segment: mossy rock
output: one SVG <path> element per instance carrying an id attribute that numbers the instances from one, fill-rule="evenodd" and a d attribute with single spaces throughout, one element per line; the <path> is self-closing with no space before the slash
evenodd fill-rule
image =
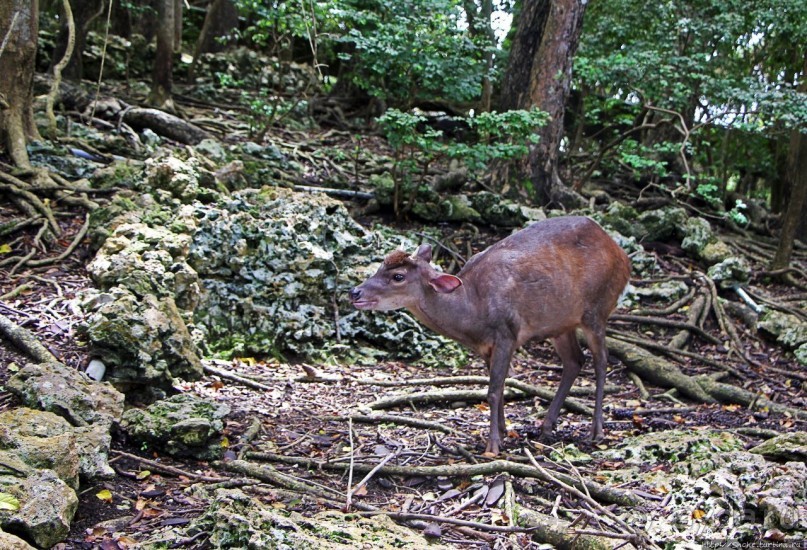
<path id="1" fill-rule="evenodd" d="M 749 450 L 749 452 L 762 455 L 775 460 L 782 460 L 807 462 L 807 433 L 803 432 L 793 432 L 779 435 L 764 442 Z"/>
<path id="2" fill-rule="evenodd" d="M 156 402 L 144 409 L 131 409 L 125 412 L 121 420 L 121 429 L 136 443 L 147 445 L 154 449 L 176 457 L 187 457 L 208 460 L 220 458 L 223 451 L 223 418 L 231 411 L 227 405 L 208 401 L 189 394 L 180 394 Z"/>

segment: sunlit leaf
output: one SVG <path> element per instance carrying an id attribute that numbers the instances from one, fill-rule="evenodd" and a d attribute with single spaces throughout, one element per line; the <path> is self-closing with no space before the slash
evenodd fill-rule
<path id="1" fill-rule="evenodd" d="M 19 510 L 20 504 L 17 498 L 10 494 L 2 492 L 0 492 L 0 510 L 16 511 Z"/>

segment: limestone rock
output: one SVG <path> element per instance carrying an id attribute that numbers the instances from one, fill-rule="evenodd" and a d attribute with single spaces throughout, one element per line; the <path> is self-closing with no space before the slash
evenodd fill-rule
<path id="1" fill-rule="evenodd" d="M 8 380 L 7 388 L 21 399 L 26 406 L 52 412 L 63 417 L 75 426 L 84 426 L 97 423 L 104 425 L 107 429 L 120 418 L 123 411 L 124 396 L 108 383 L 95 382 L 79 372 L 60 364 L 28 364 Z"/>
<path id="2" fill-rule="evenodd" d="M 646 511 L 630 510 L 623 518 L 634 525 L 646 530 L 651 537 L 677 547 L 694 542 L 702 546 L 705 542 L 730 540 L 744 542 L 758 541 L 760 529 L 776 529 L 786 541 L 801 541 L 807 533 L 807 468 L 802 461 L 783 464 L 769 462 L 760 454 L 744 451 L 742 442 L 727 432 L 674 430 L 660 433 L 650 433 L 627 439 L 618 447 L 593 454 L 626 463 L 622 469 L 598 472 L 613 483 L 630 482 L 654 488 L 668 495 L 669 504 L 665 507 Z M 804 438 L 800 435 L 789 435 L 782 438 L 798 442 Z M 693 514 L 697 509 L 699 516 L 697 521 L 693 521 Z M 665 468 L 652 468 L 658 464 Z"/>
<path id="3" fill-rule="evenodd" d="M 766 441 L 749 450 L 749 452 L 766 456 L 766 457 L 781 460 L 791 460 L 807 462 L 807 433 L 803 432 L 794 432 L 782 434 Z"/>
<path id="4" fill-rule="evenodd" d="M 281 354 L 289 352 L 316 358 L 338 356 L 347 361 L 378 360 L 368 356 L 364 343 L 369 342 L 381 349 L 371 353 L 393 353 L 397 356 L 450 365 L 459 365 L 467 355 L 459 346 L 425 329 L 404 312 L 368 312 L 355 310 L 344 298 L 344 290 L 358 284 L 373 273 L 386 254 L 398 247 L 414 252 L 418 241 L 383 230 L 369 232 L 353 220 L 342 204 L 328 196 L 297 193 L 281 189 L 269 188 L 259 191 L 238 191 L 216 203 L 197 206 L 198 226 L 187 262 L 199 275 L 205 298 L 195 311 L 194 323 L 205 331 L 210 350 L 224 354 Z M 335 342 L 337 329 L 342 339 L 342 344 Z"/>
<path id="5" fill-rule="evenodd" d="M 700 256 L 701 252 L 707 245 L 715 240 L 711 226 L 707 220 L 697 217 L 687 219 L 683 225 L 682 229 L 685 236 L 681 243 L 681 247 L 685 250 L 691 253 L 696 257 Z"/>
<path id="6" fill-rule="evenodd" d="M 637 221 L 643 229 L 643 240 L 650 241 L 663 241 L 668 240 L 679 234 L 680 228 L 685 224 L 689 217 L 685 210 L 679 207 L 668 207 L 644 212 L 639 215 Z"/>
<path id="7" fill-rule="evenodd" d="M 490 224 L 505 227 L 520 227 L 527 219 L 519 205 L 513 202 L 502 199 L 499 195 L 490 192 L 485 191 L 473 194 L 470 198 L 472 207 L 480 213 L 483 219 Z"/>
<path id="8" fill-rule="evenodd" d="M 169 155 L 161 159 L 147 159 L 146 164 L 147 185 L 151 189 L 165 190 L 173 197 L 186 204 L 192 202 L 200 192 L 200 179 L 198 161 L 192 157 L 184 161 L 173 155 Z"/>
<path id="9" fill-rule="evenodd" d="M 71 522 L 78 505 L 78 499 L 75 492 L 52 470 L 41 469 L 20 480 L 10 482 L 6 479 L 0 479 L 0 490 L 16 496 L 21 505 L 18 511 L 0 511 L 0 527 L 20 534 L 41 548 L 50 548 L 64 539 L 69 532 Z"/>
<path id="10" fill-rule="evenodd" d="M 450 195 L 441 203 L 441 207 L 444 212 L 443 219 L 447 221 L 466 222 L 473 222 L 481 220 L 481 215 L 471 205 L 469 198 L 465 195 Z"/>
<path id="11" fill-rule="evenodd" d="M 32 467 L 51 470 L 70 487 L 77 488 L 80 462 L 78 439 L 73 427 L 64 419 L 52 413 L 22 407 L 0 413 L 0 448 L 17 456 L 22 461 Z"/>
<path id="12" fill-rule="evenodd" d="M 751 273 L 751 268 L 745 259 L 740 257 L 732 256 L 710 267 L 706 274 L 716 282 L 722 288 L 729 288 L 735 285 L 739 285 L 747 283 L 750 279 Z"/>
<path id="13" fill-rule="evenodd" d="M 7 550 L 35 550 L 35 548 L 31 546 L 25 541 L 14 535 L 0 530 L 0 548 Z"/>
<path id="14" fill-rule="evenodd" d="M 210 460 L 219 458 L 223 450 L 222 445 L 223 418 L 229 413 L 229 406 L 204 400 L 189 394 L 180 394 L 154 403 L 145 409 L 130 409 L 124 413 L 121 423 L 122 430 L 126 432 L 132 440 L 150 445 L 160 452 L 179 457 L 189 457 Z"/>
<path id="15" fill-rule="evenodd" d="M 87 268 L 93 280 L 100 289 L 109 290 L 115 286 L 121 286 L 140 297 L 151 294 L 161 297 L 170 296 L 184 309 L 194 309 L 199 301 L 201 291 L 196 273 L 185 261 L 192 239 L 190 233 L 178 233 L 166 227 L 152 227 L 146 224 L 133 222 L 118 225 L 103 245 Z M 193 232 L 194 227 L 185 222 L 180 229 Z"/>
<path id="16" fill-rule="evenodd" d="M 146 393 L 170 390 L 176 379 L 193 380 L 201 377 L 203 370 L 198 350 L 182 316 L 171 296 L 159 297 L 149 293 L 141 298 L 121 287 L 114 287 L 108 292 L 85 299 L 84 306 L 88 313 L 83 330 L 93 346 L 93 352 L 101 358 L 108 367 L 108 380 L 121 391 L 140 390 Z"/>
<path id="17" fill-rule="evenodd" d="M 774 310 L 767 310 L 760 318 L 757 324 L 757 330 L 771 335 L 775 337 L 777 342 L 791 349 L 799 347 L 807 342 L 807 324 L 794 315 L 789 314 Z"/>
<path id="18" fill-rule="evenodd" d="M 363 517 L 335 512 L 323 512 L 310 517 L 305 517 L 297 512 L 277 510 L 248 495 L 239 489 L 218 489 L 204 499 L 211 503 L 206 512 L 179 533 L 175 531 L 169 534 L 162 532 L 155 535 L 155 539 L 162 538 L 177 539 L 202 532 L 209 533 L 209 543 L 216 548 L 304 548 L 308 550 L 353 550 L 359 548 L 428 548 L 439 550 L 447 547 L 435 542 L 427 540 L 423 535 L 403 526 L 398 525 L 386 516 Z"/>

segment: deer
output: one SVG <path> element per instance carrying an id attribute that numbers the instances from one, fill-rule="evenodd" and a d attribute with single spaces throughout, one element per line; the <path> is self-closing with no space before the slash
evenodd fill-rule
<path id="1" fill-rule="evenodd" d="M 423 243 L 412 256 L 401 249 L 389 253 L 376 273 L 347 293 L 356 309 L 384 311 L 406 309 L 426 327 L 478 353 L 483 359 L 489 371 L 488 401 L 490 413 L 490 429 L 485 453 L 494 456 L 500 453 L 506 433 L 503 398 L 504 386 L 514 352 L 529 341 L 551 339 L 562 364 L 561 381 L 542 422 L 541 438 L 546 439 L 552 434 L 562 405 L 581 369 L 584 357 L 576 335 L 578 329 L 582 332 L 592 356 L 596 383 L 594 413 L 590 435 L 595 441 L 603 438 L 603 398 L 607 365 L 606 324 L 630 278 L 631 264 L 625 252 L 595 221 L 583 216 L 566 216 L 540 221 L 514 233 L 470 258 L 456 275 L 441 272 L 431 265 L 432 247 Z"/>

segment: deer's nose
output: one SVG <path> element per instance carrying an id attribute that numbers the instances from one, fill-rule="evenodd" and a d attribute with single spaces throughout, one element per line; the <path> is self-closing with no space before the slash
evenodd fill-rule
<path id="1" fill-rule="evenodd" d="M 348 294 L 350 298 L 352 301 L 356 301 L 361 297 L 362 291 L 358 289 L 358 287 L 351 289 Z"/>

